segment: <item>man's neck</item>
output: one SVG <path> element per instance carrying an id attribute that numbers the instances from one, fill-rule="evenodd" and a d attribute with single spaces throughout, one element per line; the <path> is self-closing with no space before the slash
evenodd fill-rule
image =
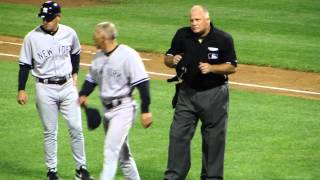
<path id="1" fill-rule="evenodd" d="M 118 45 L 117 42 L 114 41 L 113 43 L 107 46 L 106 45 L 105 52 L 108 53 L 114 50 L 117 46 Z"/>
<path id="2" fill-rule="evenodd" d="M 118 44 L 115 40 L 113 43 L 107 46 L 106 47 L 104 50 L 106 55 L 109 56 L 118 46 Z"/>
<path id="3" fill-rule="evenodd" d="M 211 26 L 209 26 L 200 36 L 200 38 L 206 37 L 209 33 L 211 29 Z"/>
<path id="4" fill-rule="evenodd" d="M 50 31 L 52 30 L 49 30 L 45 29 L 43 25 L 41 27 L 42 30 L 51 35 L 54 35 L 58 30 L 59 26 L 57 26 L 53 29 L 55 30 Z"/>

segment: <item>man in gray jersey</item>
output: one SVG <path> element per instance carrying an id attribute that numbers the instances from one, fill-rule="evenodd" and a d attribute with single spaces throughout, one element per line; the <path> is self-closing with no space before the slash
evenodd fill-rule
<path id="1" fill-rule="evenodd" d="M 146 128 L 150 126 L 152 122 L 152 115 L 149 111 L 150 98 L 149 91 L 149 78 L 146 72 L 142 61 L 138 53 L 128 46 L 121 44 L 119 45 L 116 40 L 117 32 L 115 25 L 109 22 L 103 22 L 96 26 L 94 37 L 96 44 L 98 50 L 93 60 L 90 71 L 80 92 L 80 104 L 87 105 L 87 98 L 98 84 L 99 88 L 101 101 L 105 108 L 104 117 L 105 121 L 108 125 L 105 141 L 104 154 L 104 164 L 100 179 L 103 180 L 114 180 L 116 172 L 118 159 L 126 180 L 141 180 L 134 160 L 131 155 L 128 143 L 128 133 L 134 122 L 136 108 L 136 104 L 131 95 L 134 88 L 137 87 L 140 93 L 141 101 L 141 117 L 142 125 Z"/>
<path id="2" fill-rule="evenodd" d="M 76 87 L 77 75 L 79 69 L 80 51 L 80 44 L 76 32 L 70 27 L 60 24 L 61 12 L 59 4 L 52 1 L 47 1 L 41 6 L 39 16 L 43 21 L 42 25 L 37 27 L 26 35 L 21 50 L 19 62 L 20 66 L 19 75 L 19 83 L 17 100 L 19 104 L 23 105 L 27 103 L 28 97 L 25 88 L 29 72 L 31 70 L 36 82 L 36 106 L 43 124 L 44 132 L 44 140 L 45 158 L 48 169 L 47 176 L 49 180 L 55 180 L 59 179 L 57 172 L 57 141 L 58 119 L 59 110 L 65 119 L 68 126 L 69 133 L 71 140 L 71 145 L 74 159 L 76 163 L 76 179 L 81 180 L 87 180 L 92 179 L 86 167 L 86 159 L 85 155 L 80 106 L 78 102 L 78 95 Z"/>

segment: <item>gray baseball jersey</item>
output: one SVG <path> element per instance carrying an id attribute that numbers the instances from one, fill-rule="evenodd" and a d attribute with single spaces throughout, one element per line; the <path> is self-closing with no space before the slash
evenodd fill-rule
<path id="1" fill-rule="evenodd" d="M 93 83 L 98 84 L 100 89 L 100 96 L 103 101 L 106 102 L 110 101 L 116 98 L 127 96 L 131 93 L 132 87 L 142 82 L 149 80 L 148 74 L 147 74 L 141 58 L 137 52 L 133 49 L 125 45 L 120 44 L 110 56 L 105 55 L 105 53 L 101 51 L 98 51 L 93 60 L 92 65 L 90 68 L 90 73 L 87 75 L 86 80 Z"/>
<path id="2" fill-rule="evenodd" d="M 70 54 L 80 54 L 80 43 L 77 36 L 76 32 L 71 28 L 65 25 L 59 24 L 59 28 L 54 36 L 44 32 L 39 26 L 27 34 L 24 40 L 23 45 L 21 49 L 20 56 L 20 64 L 27 64 L 33 66 L 32 75 L 39 78 L 60 77 L 64 76 L 72 72 L 72 66 L 70 56 Z"/>

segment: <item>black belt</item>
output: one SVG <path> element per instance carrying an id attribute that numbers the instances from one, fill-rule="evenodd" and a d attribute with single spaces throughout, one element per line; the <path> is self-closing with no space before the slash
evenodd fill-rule
<path id="1" fill-rule="evenodd" d="M 132 96 L 123 96 L 125 97 L 121 97 L 114 99 L 109 103 L 107 103 L 103 102 L 103 106 L 104 105 L 106 109 L 112 109 L 124 103 L 124 98 L 128 98 Z"/>
<path id="2" fill-rule="evenodd" d="M 67 75 L 62 77 L 58 77 L 44 78 L 37 78 L 37 82 L 39 82 L 45 84 L 53 84 L 62 85 L 66 83 L 71 77 L 71 74 L 69 74 Z"/>

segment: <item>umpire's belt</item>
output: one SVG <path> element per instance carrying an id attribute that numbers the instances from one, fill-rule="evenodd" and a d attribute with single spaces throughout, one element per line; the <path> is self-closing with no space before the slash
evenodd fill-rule
<path id="1" fill-rule="evenodd" d="M 112 109 L 124 103 L 131 102 L 132 100 L 133 99 L 129 96 L 126 96 L 122 97 L 116 98 L 110 101 L 106 102 L 103 101 L 103 105 L 104 105 L 106 109 Z"/>
<path id="2" fill-rule="evenodd" d="M 62 85 L 64 84 L 72 77 L 71 74 L 68 74 L 68 75 L 60 77 L 43 78 L 36 78 L 36 81 L 44 84 L 55 84 Z"/>

